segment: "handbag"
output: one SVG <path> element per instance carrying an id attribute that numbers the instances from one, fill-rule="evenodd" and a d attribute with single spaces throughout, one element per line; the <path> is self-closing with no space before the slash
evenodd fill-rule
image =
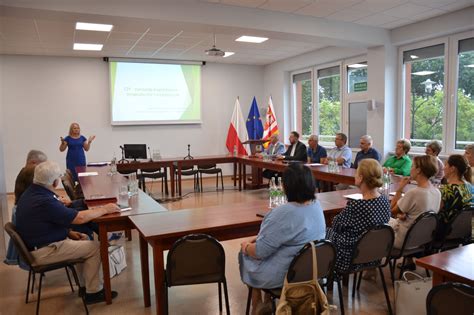
<path id="1" fill-rule="evenodd" d="M 403 273 L 403 280 L 399 280 L 395 281 L 395 307 L 396 315 L 426 314 L 426 299 L 428 294 L 432 287 L 432 277 L 423 277 L 413 272 L 407 271 Z M 412 280 L 408 280 L 406 275 L 411 275 L 416 278 Z"/>

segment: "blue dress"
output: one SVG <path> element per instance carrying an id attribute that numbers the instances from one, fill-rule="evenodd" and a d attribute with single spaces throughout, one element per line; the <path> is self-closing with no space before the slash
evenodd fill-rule
<path id="1" fill-rule="evenodd" d="M 327 235 L 327 239 L 332 241 L 336 248 L 336 263 L 335 268 L 338 273 L 342 273 L 348 270 L 355 247 L 358 240 L 362 233 L 372 226 L 388 223 L 390 218 L 390 203 L 385 195 L 380 195 L 379 197 L 367 200 L 349 200 L 343 211 L 336 215 L 332 223 L 332 227 L 328 228 Z"/>
<path id="2" fill-rule="evenodd" d="M 74 181 L 78 181 L 76 170 L 75 168 L 78 166 L 86 166 L 86 159 L 83 146 L 85 141 L 88 140 L 82 135 L 76 139 L 69 136 L 64 138 L 68 145 L 68 149 L 66 157 L 66 162 L 67 168 L 72 172 Z"/>
<path id="3" fill-rule="evenodd" d="M 301 205 L 294 203 L 288 203 L 274 209 L 264 217 L 256 242 L 256 255 L 258 259 L 250 257 L 240 252 L 238 257 L 239 261 L 241 278 L 243 282 L 254 288 L 274 288 L 281 287 L 291 261 L 298 252 L 306 243 L 316 240 L 324 239 L 325 233 L 325 220 L 319 201 L 307 205 Z"/>

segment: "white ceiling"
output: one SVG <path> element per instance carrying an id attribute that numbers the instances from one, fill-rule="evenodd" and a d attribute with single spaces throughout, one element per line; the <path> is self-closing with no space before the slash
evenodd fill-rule
<path id="1" fill-rule="evenodd" d="M 30 0 L 5 0 L 0 8 L 0 54 L 52 55 L 59 56 L 124 57 L 215 61 L 229 63 L 263 65 L 329 46 L 352 47 L 367 47 L 374 44 L 370 38 L 350 34 L 370 34 L 385 36 L 383 28 L 392 28 L 458 9 L 473 4 L 474 0 L 254 0 L 176 0 L 167 6 L 158 6 L 161 0 L 84 0 L 79 3 L 61 0 Z M 76 21 L 114 24 L 112 32 L 75 31 Z M 233 51 L 236 55 L 226 58 L 207 57 L 203 52 L 212 45 L 214 32 L 216 36 L 217 47 L 227 51 Z M 73 42 L 105 44 L 102 52 L 73 51 Z M 261 44 L 238 43 L 233 40 L 244 34 L 249 35 L 263 35 L 271 39 Z M 228 18 L 221 17 L 220 22 L 206 17 L 205 13 L 214 12 L 214 8 L 224 12 Z M 161 16 L 154 18 L 152 9 L 162 8 Z M 310 28 L 303 29 L 298 23 L 309 23 Z M 176 19 L 182 12 L 182 21 Z M 348 34 L 340 34 L 345 28 Z M 142 11 L 133 12 L 141 6 Z M 114 7 L 107 6 L 115 3 Z"/>

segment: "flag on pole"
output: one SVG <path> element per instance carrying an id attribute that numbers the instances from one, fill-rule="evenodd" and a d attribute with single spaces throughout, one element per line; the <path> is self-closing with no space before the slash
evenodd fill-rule
<path id="1" fill-rule="evenodd" d="M 275 113 L 273 105 L 271 96 L 270 96 L 267 110 L 266 115 L 266 119 L 264 127 L 263 137 L 262 140 L 266 140 L 266 141 L 270 139 L 271 135 L 275 134 L 279 134 L 279 131 Z M 267 148 L 269 144 L 269 142 L 265 142 L 263 147 Z"/>
<path id="2" fill-rule="evenodd" d="M 259 140 L 262 138 L 263 134 L 263 126 L 260 115 L 256 100 L 254 96 L 250 109 L 246 123 L 247 130 L 248 134 L 248 138 L 254 140 Z"/>
<path id="3" fill-rule="evenodd" d="M 234 146 L 237 146 L 238 154 L 247 155 L 249 151 L 247 147 L 249 145 L 243 145 L 242 143 L 248 140 L 248 137 L 245 125 L 240 106 L 239 100 L 237 97 L 235 104 L 233 113 L 228 131 L 226 142 L 226 146 L 229 152 L 232 153 L 234 152 Z"/>

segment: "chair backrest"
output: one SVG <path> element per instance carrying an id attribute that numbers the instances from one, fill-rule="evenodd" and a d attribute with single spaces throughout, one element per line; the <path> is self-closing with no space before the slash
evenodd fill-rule
<path id="1" fill-rule="evenodd" d="M 184 170 L 194 170 L 194 165 L 189 165 L 191 166 L 182 166 L 181 168 L 182 172 Z M 175 170 L 176 174 L 178 171 L 178 170 L 176 167 Z"/>
<path id="2" fill-rule="evenodd" d="M 207 165 L 198 165 L 198 169 L 203 170 L 207 170 L 211 169 L 216 168 L 216 164 L 211 164 Z"/>
<path id="3" fill-rule="evenodd" d="M 218 282 L 225 279 L 225 253 L 221 244 L 214 238 L 205 234 L 193 234 L 182 237 L 175 242 L 169 252 L 167 257 L 166 278 L 168 286 L 187 285 L 194 284 Z"/>
<path id="4" fill-rule="evenodd" d="M 458 213 L 452 221 L 448 227 L 447 232 L 445 236 L 445 240 L 468 239 L 471 237 L 472 231 L 472 215 L 473 211 L 470 209 L 466 210 L 463 210 Z"/>
<path id="5" fill-rule="evenodd" d="M 313 278 L 312 257 L 311 244 L 308 243 L 299 251 L 290 264 L 287 274 L 287 279 L 289 283 L 296 282 L 301 282 L 310 280 Z M 318 279 L 327 277 L 333 274 L 336 258 L 336 250 L 333 244 L 327 240 L 314 241 L 316 251 L 318 275 Z"/>
<path id="6" fill-rule="evenodd" d="M 76 198 L 74 190 L 74 186 L 71 178 L 66 174 L 61 177 L 61 181 L 65 191 L 66 191 L 66 193 L 71 200 L 75 200 Z"/>
<path id="7" fill-rule="evenodd" d="M 448 282 L 434 287 L 429 291 L 426 302 L 427 315 L 450 315 L 454 314 L 459 315 L 470 315 L 474 314 L 474 288 L 468 285 L 459 283 L 450 283 Z"/>
<path id="8" fill-rule="evenodd" d="M 155 169 L 151 169 L 141 170 L 141 173 L 145 175 L 146 174 L 162 173 L 162 168 L 159 168 Z"/>
<path id="9" fill-rule="evenodd" d="M 428 211 L 418 216 L 416 220 L 408 230 L 402 247 L 402 251 L 407 250 L 413 249 L 428 245 L 434 240 L 438 223 L 438 219 L 436 214 L 432 211 Z"/>
<path id="10" fill-rule="evenodd" d="M 17 231 L 15 226 L 13 223 L 9 222 L 5 224 L 4 228 L 12 240 L 21 258 L 30 266 L 34 265 L 35 261 L 35 259 L 26 246 L 26 245 L 21 237 Z"/>
<path id="11" fill-rule="evenodd" d="M 351 266 L 354 265 L 363 264 L 380 261 L 385 258 L 384 263 L 380 263 L 382 267 L 388 263 L 394 240 L 394 231 L 388 224 L 381 224 L 368 228 L 361 236 L 358 240 L 354 249 L 351 261 Z"/>

